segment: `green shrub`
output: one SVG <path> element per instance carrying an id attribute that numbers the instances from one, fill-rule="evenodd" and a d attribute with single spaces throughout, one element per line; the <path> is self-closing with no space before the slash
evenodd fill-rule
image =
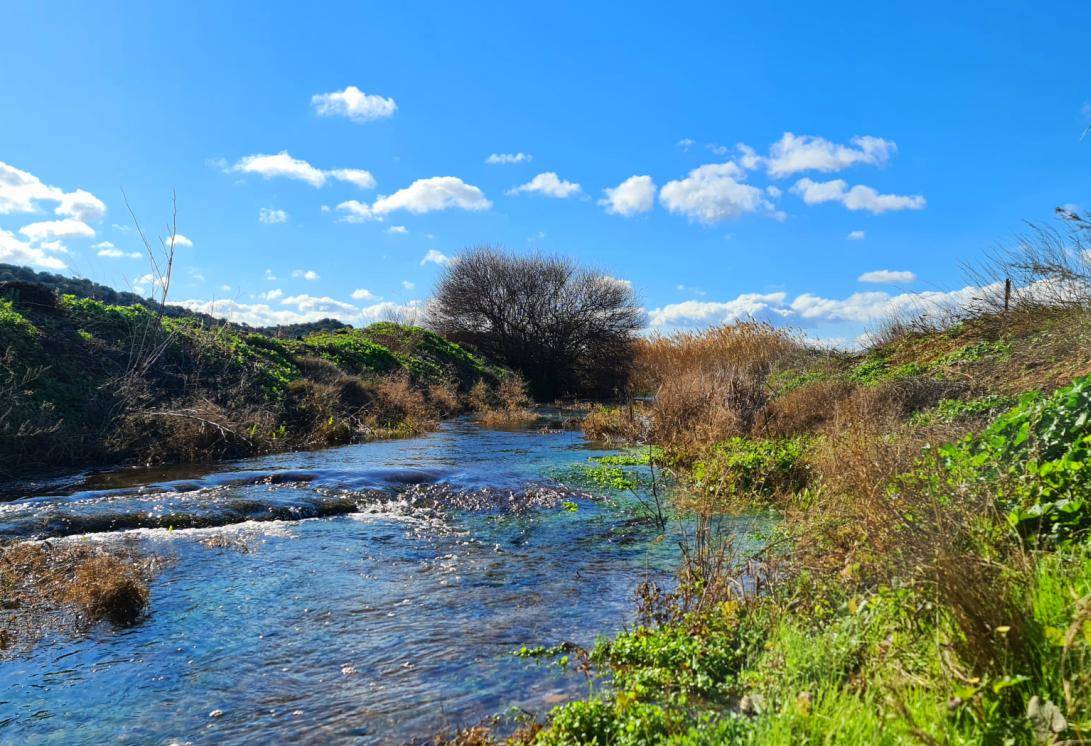
<path id="1" fill-rule="evenodd" d="M 757 496 L 769 498 L 783 495 L 802 489 L 808 482 L 808 469 L 804 459 L 808 444 L 807 438 L 763 439 L 736 437 L 712 446 L 693 465 L 692 474 L 694 481 L 706 492 L 720 497 Z"/>
<path id="2" fill-rule="evenodd" d="M 941 448 L 940 453 L 955 478 L 969 484 L 971 489 L 993 489 L 997 494 L 1000 507 L 1024 537 L 1038 537 L 1051 542 L 1064 541 L 1084 533 L 1091 524 L 1091 376 L 1087 376 L 1047 397 L 1037 393 L 1026 394 L 1014 408 L 996 420 L 981 434 Z"/>

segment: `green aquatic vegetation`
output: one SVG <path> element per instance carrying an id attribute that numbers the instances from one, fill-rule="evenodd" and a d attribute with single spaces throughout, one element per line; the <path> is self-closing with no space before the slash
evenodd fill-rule
<path id="1" fill-rule="evenodd" d="M 983 433 L 943 447 L 938 450 L 955 479 L 979 489 L 994 487 L 1000 507 L 1024 537 L 1052 542 L 1065 541 L 1085 533 L 1091 524 L 1091 375 L 1047 396 L 1036 393 L 1025 394 L 1016 406 L 993 422 Z"/>
<path id="2" fill-rule="evenodd" d="M 692 477 L 696 484 L 710 494 L 722 497 L 774 497 L 801 490 L 808 483 L 809 471 L 805 459 L 809 443 L 805 437 L 770 439 L 735 437 L 712 446 L 692 466 Z"/>
<path id="3" fill-rule="evenodd" d="M 603 456 L 589 457 L 589 461 L 599 464 L 613 466 L 647 466 L 652 463 L 659 464 L 665 460 L 665 453 L 659 446 L 650 446 L 648 447 L 626 449 L 620 453 Z"/>

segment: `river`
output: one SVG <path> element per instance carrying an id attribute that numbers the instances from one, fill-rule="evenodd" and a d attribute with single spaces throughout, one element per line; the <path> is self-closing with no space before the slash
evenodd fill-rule
<path id="1" fill-rule="evenodd" d="M 633 497 L 596 490 L 580 495 L 562 489 L 591 457 L 609 453 L 574 431 L 493 431 L 458 419 L 425 436 L 308 452 L 285 453 L 218 466 L 156 471 L 129 470 L 35 487 L 37 493 L 0 503 L 0 537 L 138 543 L 141 550 L 170 558 L 152 582 L 148 613 L 135 625 L 121 630 L 104 623 L 84 633 L 48 636 L 29 652 L 0 661 L 0 741 L 14 743 L 409 743 L 429 741 L 434 733 L 521 708 L 537 713 L 588 690 L 584 675 L 512 656 L 519 646 L 571 642 L 586 646 L 632 621 L 634 588 L 646 578 L 665 582 L 678 559 L 671 541 L 657 542 L 654 527 L 638 519 Z"/>

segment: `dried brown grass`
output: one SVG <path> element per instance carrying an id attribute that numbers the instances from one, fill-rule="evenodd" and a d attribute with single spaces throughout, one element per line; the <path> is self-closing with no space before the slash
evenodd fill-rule
<path id="1" fill-rule="evenodd" d="M 105 620 L 122 627 L 136 622 L 148 604 L 148 581 L 155 571 L 156 562 L 130 547 L 110 548 L 82 545 L 17 542 L 0 546 L 0 626 L 5 634 L 0 634 L 10 647 L 28 647 L 48 631 L 81 627 Z"/>
<path id="2" fill-rule="evenodd" d="M 510 374 L 501 380 L 493 390 L 481 381 L 470 391 L 470 401 L 477 414 L 479 422 L 488 427 L 524 427 L 538 420 L 538 416 L 530 407 L 532 403 L 529 393 L 526 380 L 517 374 Z"/>
<path id="3" fill-rule="evenodd" d="M 773 372 L 805 352 L 795 334 L 763 323 L 744 322 L 697 332 L 654 337 L 641 343 L 638 348 L 636 387 L 655 393 L 650 412 L 652 436 L 656 442 L 674 452 L 692 453 L 707 445 L 730 437 L 749 433 L 757 423 L 769 397 L 766 381 Z"/>

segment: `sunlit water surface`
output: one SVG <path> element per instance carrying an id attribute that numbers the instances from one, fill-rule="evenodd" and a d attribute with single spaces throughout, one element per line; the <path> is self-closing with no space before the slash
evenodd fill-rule
<path id="1" fill-rule="evenodd" d="M 521 644 L 593 643 L 596 635 L 615 631 L 632 619 L 634 586 L 646 578 L 663 580 L 677 560 L 669 542 L 655 542 L 655 529 L 634 519 L 634 504 L 621 495 L 562 496 L 551 491 L 591 456 L 602 454 L 575 432 L 494 432 L 458 420 L 427 436 L 255 459 L 215 469 L 115 473 L 65 487 L 64 494 L 0 502 L 0 536 L 76 541 L 139 541 L 144 550 L 174 557 L 152 583 L 149 613 L 137 626 L 119 630 L 102 624 L 83 635 L 47 638 L 27 655 L 0 662 L 0 741 L 15 743 L 408 743 L 428 741 L 434 733 L 520 707 L 537 713 L 588 690 L 584 677 L 513 657 Z M 205 546 L 211 536 L 242 541 L 251 551 Z"/>

